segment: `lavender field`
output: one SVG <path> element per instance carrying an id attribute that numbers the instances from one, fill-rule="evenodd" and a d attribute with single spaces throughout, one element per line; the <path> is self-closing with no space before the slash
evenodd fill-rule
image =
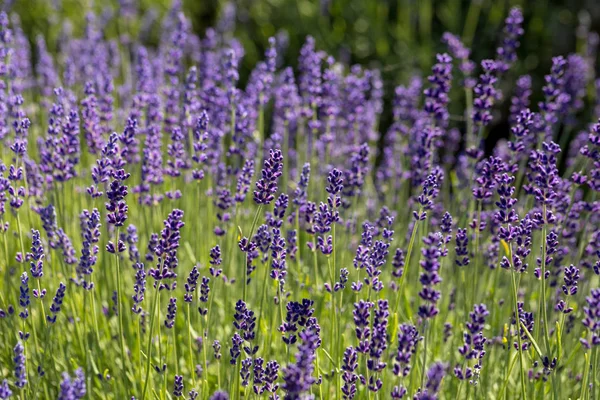
<path id="1" fill-rule="evenodd" d="M 283 37 L 273 36 L 246 80 L 239 75 L 246 51 L 224 22 L 198 35 L 177 0 L 157 24 L 159 43 L 145 43 L 134 34 L 109 37 L 103 28 L 103 17 L 91 12 L 76 16 L 83 31 L 56 30 L 61 36 L 39 35 L 31 43 L 17 13 L 0 13 L 0 399 L 215 399 L 371 399 L 600 399 L 600 197 L 600 80 L 595 78 L 598 34 L 590 33 L 578 53 L 555 56 L 538 89 L 534 77 L 516 73 L 517 55 L 526 26 L 518 6 L 503 13 L 504 26 L 489 59 L 475 59 L 457 31 L 444 33 L 432 68 L 413 75 L 409 80 L 388 82 L 379 69 L 338 61 L 313 37 L 303 37 L 300 54 L 287 54 Z M 503 112 L 509 116 L 500 140 L 490 142 L 492 126 Z M 142 16 L 126 16 L 142 25 Z"/>

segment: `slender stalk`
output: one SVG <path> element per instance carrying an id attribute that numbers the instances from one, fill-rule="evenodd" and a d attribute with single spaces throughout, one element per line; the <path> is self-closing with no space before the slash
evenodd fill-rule
<path id="1" fill-rule="evenodd" d="M 150 322 L 146 353 L 147 357 L 146 366 L 146 371 L 144 383 L 141 400 L 145 400 L 148 387 L 151 363 L 152 353 L 152 341 L 154 330 L 154 325 L 156 312 L 158 308 L 158 304 L 160 303 L 160 291 L 158 288 L 158 283 L 156 283 L 156 291 L 154 299 L 154 303 L 152 309 L 150 317 Z"/>
<path id="2" fill-rule="evenodd" d="M 523 358 L 522 342 L 521 338 L 519 325 L 518 304 L 518 289 L 515 276 L 516 271 L 512 270 L 511 273 L 511 280 L 512 284 L 515 313 L 516 329 L 517 329 L 518 351 L 520 367 L 520 373 L 521 389 L 522 399 L 525 400 L 527 399 L 527 393 L 525 383 L 525 372 Z M 510 259 L 511 269 L 513 269 L 512 262 L 512 248 L 509 244 L 510 251 L 509 252 Z"/>
<path id="3" fill-rule="evenodd" d="M 398 287 L 394 309 L 394 315 L 398 312 L 399 305 L 402 294 L 402 289 L 405 278 L 408 275 L 410 264 L 412 254 L 418 228 L 419 222 L 417 219 L 414 224 L 412 229 L 406 256 L 405 263 L 404 271 L 401 277 L 399 282 Z M 423 213 L 422 212 L 422 206 L 419 210 L 419 214 Z"/>
<path id="4" fill-rule="evenodd" d="M 122 301 L 122 279 L 120 267 L 120 256 L 118 248 L 119 238 L 119 226 L 116 229 L 116 240 L 115 244 L 116 248 L 116 254 L 115 252 L 116 260 L 117 296 L 116 295 L 117 305 L 117 313 L 119 332 L 119 339 L 122 361 L 123 373 L 127 368 L 126 356 L 125 349 L 125 341 L 123 324 Z M 124 373 L 122 378 L 126 378 L 126 374 Z"/>

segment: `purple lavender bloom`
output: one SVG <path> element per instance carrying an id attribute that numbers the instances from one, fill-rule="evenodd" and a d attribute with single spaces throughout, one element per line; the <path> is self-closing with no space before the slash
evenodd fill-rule
<path id="1" fill-rule="evenodd" d="M 184 212 L 175 208 L 164 222 L 164 228 L 161 233 L 161 237 L 155 249 L 155 253 L 158 257 L 158 262 L 157 267 L 149 270 L 149 275 L 155 279 L 154 286 L 161 289 L 173 290 L 176 285 L 176 281 L 170 284 L 163 281 L 177 277 L 175 270 L 178 265 L 177 251 L 180 244 L 180 230 L 185 224 L 182 220 Z"/>
<path id="2" fill-rule="evenodd" d="M 164 323 L 165 327 L 169 329 L 173 328 L 175 321 L 177 310 L 177 299 L 172 297 L 169 300 L 169 305 L 168 303 L 166 318 Z"/>
<path id="3" fill-rule="evenodd" d="M 460 354 L 467 360 L 476 360 L 475 364 L 472 368 L 467 366 L 464 370 L 458 363 L 454 369 L 454 373 L 457 378 L 461 380 L 469 379 L 471 384 L 477 384 L 482 366 L 482 360 L 486 353 L 484 347 L 487 341 L 483 335 L 483 331 L 486 317 L 489 315 L 489 312 L 484 304 L 474 305 L 474 310 L 469 315 L 470 321 L 466 323 L 467 330 L 463 335 L 464 344 L 458 349 Z"/>
<path id="4" fill-rule="evenodd" d="M 101 225 L 100 220 L 100 214 L 97 209 L 93 209 L 91 213 L 87 210 L 84 210 L 80 215 L 80 223 L 82 234 L 82 245 L 81 256 L 76 270 L 77 274 L 77 283 L 82 285 L 87 290 L 93 289 L 93 282 L 88 282 L 85 277 L 91 275 L 97 260 L 97 256 L 99 249 L 97 244 L 100 238 L 100 229 Z"/>
<path id="5" fill-rule="evenodd" d="M 184 301 L 190 304 L 193 300 L 193 295 L 196 289 L 199 276 L 198 270 L 196 266 L 194 266 L 188 275 L 187 280 L 184 286 L 186 292 L 184 295 Z"/>
<path id="6" fill-rule="evenodd" d="M 468 265 L 470 261 L 469 256 L 468 246 L 469 240 L 466 229 L 458 228 L 456 235 L 456 256 L 455 263 L 460 267 Z"/>
<path id="7" fill-rule="evenodd" d="M 526 351 L 530 345 L 528 336 L 523 328 L 520 324 L 523 324 L 529 333 L 533 335 L 534 325 L 534 319 L 533 312 L 527 312 L 525 311 L 523 302 L 517 302 L 517 314 L 519 319 L 517 323 L 514 312 L 511 323 L 516 326 L 518 326 L 517 332 L 521 337 L 521 347 L 523 351 Z M 514 348 L 518 350 L 519 346 L 517 340 L 513 344 Z"/>
<path id="8" fill-rule="evenodd" d="M 210 253 L 209 255 L 210 259 L 209 263 L 211 264 L 210 271 L 211 275 L 215 277 L 219 276 L 220 275 L 222 271 L 221 269 L 217 269 L 219 265 L 221 265 L 222 260 L 221 257 L 221 251 L 219 245 L 214 246 L 216 247 L 211 248 Z"/>
<path id="9" fill-rule="evenodd" d="M 274 400 L 279 399 L 279 396 L 276 395 L 276 393 L 279 388 L 279 384 L 276 383 L 279 377 L 278 373 L 279 369 L 279 364 L 275 361 L 269 361 L 266 365 L 264 376 L 264 384 L 261 393 L 267 392 L 271 394 L 270 398 Z"/>
<path id="10" fill-rule="evenodd" d="M 598 329 L 600 326 L 600 289 L 591 289 L 590 296 L 586 297 L 587 306 L 583 307 L 583 311 L 585 316 L 581 323 L 588 329 L 591 334 L 591 342 L 586 339 L 580 339 L 581 343 L 589 349 L 591 345 L 596 346 L 600 344 L 600 335 L 598 335 Z"/>
<path id="11" fill-rule="evenodd" d="M 419 334 L 417 329 L 415 326 L 407 324 L 403 324 L 399 326 L 398 339 L 398 349 L 394 358 L 393 373 L 397 376 L 406 376 L 409 374 L 411 367 L 410 362 L 413 355 L 415 354 L 418 343 L 422 338 Z"/>
<path id="12" fill-rule="evenodd" d="M 369 358 L 367 362 L 368 369 L 375 372 L 380 372 L 387 366 L 386 362 L 381 361 L 383 354 L 387 348 L 387 331 L 389 312 L 388 300 L 379 300 L 377 303 L 377 307 L 374 308 L 373 329 L 371 337 L 371 341 L 369 347 Z M 381 385 L 375 381 L 369 381 L 369 389 L 374 392 L 376 392 L 380 389 Z"/>
<path id="13" fill-rule="evenodd" d="M 250 375 L 251 371 L 250 370 L 252 366 L 253 361 L 252 358 L 247 358 L 243 360 L 242 360 L 241 364 L 240 375 L 241 383 L 242 387 L 247 387 L 249 384 Z"/>
<path id="14" fill-rule="evenodd" d="M 316 357 L 316 351 L 321 344 L 321 340 L 319 335 L 320 329 L 319 325 L 314 325 L 299 334 L 302 343 L 298 348 L 298 352 L 296 355 L 296 363 L 288 365 L 283 371 L 283 376 L 284 382 L 282 388 L 286 394 L 284 398 L 291 400 L 300 400 L 304 394 L 310 390 L 312 385 L 316 383 L 316 379 L 313 377 L 314 365 L 314 361 Z"/>
<path id="15" fill-rule="evenodd" d="M 367 353 L 369 350 L 369 340 L 371 335 L 370 322 L 370 316 L 371 314 L 370 309 L 374 306 L 373 303 L 361 300 L 357 303 L 354 303 L 353 317 L 355 325 L 355 333 L 359 343 L 357 350 L 362 353 Z"/>
<path id="16" fill-rule="evenodd" d="M 309 35 L 300 51 L 299 64 L 300 76 L 299 87 L 304 108 L 303 112 L 307 118 L 312 118 L 312 109 L 320 104 L 322 89 L 322 77 L 321 64 L 323 56 L 322 53 L 315 50 L 315 39 Z"/>
<path id="17" fill-rule="evenodd" d="M 565 79 L 564 77 L 567 66 L 567 61 L 561 56 L 553 58 L 550 74 L 545 76 L 545 81 L 546 85 L 542 88 L 545 97 L 544 101 L 538 104 L 544 118 L 545 128 L 545 141 L 552 140 L 553 126 L 558 121 L 558 117 L 564 105 L 570 101 L 570 96 L 565 91 Z"/>
<path id="18" fill-rule="evenodd" d="M 401 278 L 404 273 L 405 259 L 405 255 L 403 250 L 398 248 L 395 252 L 391 263 L 394 270 L 392 271 L 392 275 L 397 279 Z"/>
<path id="19" fill-rule="evenodd" d="M 441 296 L 441 292 L 434 289 L 434 286 L 441 282 L 441 278 L 438 273 L 440 266 L 441 249 L 440 246 L 440 234 L 431 234 L 423 238 L 424 247 L 421 249 L 422 257 L 420 264 L 424 271 L 420 275 L 419 279 L 423 287 L 419 294 L 424 303 L 419 308 L 418 313 L 421 318 L 427 319 L 435 317 L 440 312 L 436 305 Z"/>
<path id="20" fill-rule="evenodd" d="M 465 78 L 463 84 L 466 88 L 471 88 L 475 85 L 471 76 L 475 68 L 475 63 L 469 59 L 470 55 L 470 50 L 462 42 L 459 37 L 447 32 L 445 32 L 442 37 L 442 41 L 447 45 L 452 57 L 461 61 L 459 68 L 463 74 L 464 78 Z"/>
<path id="21" fill-rule="evenodd" d="M 551 207 L 556 196 L 557 186 L 560 181 L 557 165 L 557 154 L 561 151 L 559 145 L 553 142 L 542 142 L 542 150 L 538 150 L 532 151 L 530 155 L 528 176 L 529 184 L 523 186 L 527 194 L 533 195 L 539 204 Z M 547 210 L 547 215 L 543 215 L 542 218 L 545 223 L 552 223 L 553 217 L 551 210 Z"/>
<path id="22" fill-rule="evenodd" d="M 440 388 L 442 380 L 446 374 L 447 368 L 447 364 L 440 362 L 436 362 L 428 369 L 427 374 L 425 388 L 420 390 L 414 397 L 415 400 L 433 400 L 437 399 L 437 394 Z"/>
<path id="23" fill-rule="evenodd" d="M 201 281 L 199 301 L 204 304 L 208 302 L 210 290 L 209 282 L 210 284 L 210 278 L 203 276 Z M 205 307 L 200 306 L 199 305 L 198 310 L 201 315 L 205 315 L 208 313 L 208 309 Z"/>
<path id="24" fill-rule="evenodd" d="M 197 122 L 193 132 L 194 138 L 193 145 L 192 161 L 198 165 L 192 172 L 192 176 L 197 180 L 200 180 L 204 178 L 204 170 L 201 166 L 207 162 L 207 156 L 206 152 L 208 148 L 207 142 L 208 140 L 208 132 L 207 132 L 209 120 L 208 114 L 206 109 L 203 109 Z"/>
<path id="25" fill-rule="evenodd" d="M 413 211 L 413 218 L 417 221 L 422 221 L 426 219 L 427 215 L 427 210 L 430 210 L 433 206 L 433 201 L 439 193 L 438 182 L 437 178 L 435 174 L 429 174 L 422 184 L 422 193 L 418 196 L 417 201 L 420 207 L 420 212 Z"/>
<path id="26" fill-rule="evenodd" d="M 15 379 L 15 386 L 21 389 L 24 388 L 27 383 L 26 358 L 24 352 L 24 347 L 20 341 L 15 345 L 14 350 L 14 356 L 13 361 L 15 365 L 14 373 Z"/>
<path id="27" fill-rule="evenodd" d="M 481 64 L 482 65 L 483 73 L 480 77 L 479 83 L 475 86 L 474 90 L 475 98 L 473 104 L 473 111 L 472 118 L 474 123 L 481 128 L 488 125 L 492 119 L 491 111 L 497 96 L 497 90 L 495 86 L 497 83 L 497 79 L 496 75 L 498 68 L 498 64 L 493 60 L 483 60 Z"/>
<path id="28" fill-rule="evenodd" d="M 233 324 L 234 328 L 238 330 L 239 334 L 239 339 L 241 339 L 240 346 L 248 356 L 253 356 L 258 350 L 258 346 L 251 347 L 251 340 L 254 340 L 256 332 L 256 318 L 254 312 L 247 307 L 246 303 L 239 299 L 235 307 L 234 321 Z M 231 363 L 236 364 L 236 357 L 232 357 Z M 250 345 L 246 346 L 241 346 L 244 341 L 249 343 Z M 233 339 L 236 339 L 235 334 Z"/>
<path id="29" fill-rule="evenodd" d="M 123 226 L 127 218 L 128 207 L 125 201 L 125 198 L 128 194 L 128 187 L 122 183 L 131 176 L 122 169 L 118 169 L 112 173 L 113 181 L 110 183 L 109 188 L 106 193 L 108 201 L 105 204 L 107 211 L 107 220 L 108 224 L 114 225 L 117 227 Z M 120 241 L 120 237 L 116 239 Z"/>
<path id="30" fill-rule="evenodd" d="M 313 323 L 314 318 L 313 316 L 315 311 L 314 307 L 314 301 L 307 299 L 302 299 L 301 303 L 293 301 L 287 303 L 286 308 L 286 315 L 285 320 L 279 328 L 279 330 L 283 335 L 282 340 L 287 345 L 293 345 L 297 340 L 297 333 L 300 328 L 309 328 Z"/>
<path id="31" fill-rule="evenodd" d="M 281 151 L 272 149 L 269 151 L 270 157 L 264 161 L 264 167 L 261 172 L 261 179 L 256 182 L 256 189 L 254 192 L 254 201 L 258 204 L 269 205 L 275 198 L 274 194 L 278 191 L 277 182 L 282 173 L 283 163 L 282 165 L 283 157 Z"/>
<path id="32" fill-rule="evenodd" d="M 184 386 L 183 380 L 183 376 L 179 375 L 176 375 L 174 379 L 174 383 L 173 394 L 174 397 L 179 397 L 183 396 Z"/>
<path id="33" fill-rule="evenodd" d="M 79 400 L 86 396 L 87 391 L 86 386 L 86 379 L 83 370 L 79 367 L 75 372 L 75 378 L 71 378 L 69 374 L 65 372 L 62 375 L 62 380 L 60 384 L 60 392 L 58 398 L 60 400 Z"/>
<path id="34" fill-rule="evenodd" d="M 30 304 L 30 295 L 28 281 L 29 283 L 29 277 L 25 271 L 21 276 L 20 294 L 19 299 L 19 305 L 24 309 L 18 315 L 23 319 L 27 319 L 29 315 L 28 308 Z"/>
<path id="35" fill-rule="evenodd" d="M 115 168 L 114 164 L 118 164 L 116 158 L 119 152 L 117 143 L 118 135 L 114 132 L 109 138 L 102 151 L 101 157 L 97 159 L 96 164 L 92 169 L 91 174 L 94 184 L 87 189 L 88 194 L 93 198 L 99 197 L 103 195 L 103 192 L 99 190 L 100 186 L 105 185 L 110 179 L 113 168 Z"/>
<path id="36" fill-rule="evenodd" d="M 584 57 L 576 54 L 570 54 L 567 59 L 567 68 L 564 75 L 565 84 L 564 87 L 566 95 L 569 97 L 569 101 L 564 104 L 560 114 L 574 113 L 581 110 L 584 105 L 584 98 L 586 95 L 589 73 L 589 64 Z"/>
<path id="37" fill-rule="evenodd" d="M 210 398 L 210 400 L 229 400 L 229 396 L 226 392 L 219 390 L 218 389 Z"/>
<path id="38" fill-rule="evenodd" d="M 236 202 L 241 203 L 244 201 L 249 190 L 254 172 L 254 161 L 249 159 L 245 161 L 244 165 L 238 177 L 236 193 L 234 197 Z"/>
<path id="39" fill-rule="evenodd" d="M 343 396 L 343 400 L 350 400 L 354 398 L 357 390 L 356 385 L 357 379 L 358 381 L 358 376 L 355 371 L 357 370 L 358 366 L 358 354 L 355 349 L 350 345 L 344 352 L 342 368 L 343 371 L 342 376 L 344 383 L 343 387 L 341 389 Z"/>
<path id="40" fill-rule="evenodd" d="M 7 380 L 5 378 L 0 385 L 0 399 L 8 399 L 12 396 L 13 392 L 11 391 Z"/>
<path id="41" fill-rule="evenodd" d="M 503 30 L 504 36 L 502 44 L 497 50 L 497 56 L 498 70 L 501 74 L 506 72 L 517 59 L 516 51 L 520 45 L 519 39 L 524 33 L 522 26 L 524 20 L 521 9 L 518 7 L 513 7 L 509 12 L 509 14 L 505 21 L 504 32 Z"/>
<path id="42" fill-rule="evenodd" d="M 30 262 L 31 269 L 30 271 L 33 278 L 41 278 L 43 275 L 43 260 L 45 256 L 40 236 L 40 232 L 38 230 L 32 229 L 32 238 L 31 253 L 27 253 L 27 258 Z"/>
<path id="43" fill-rule="evenodd" d="M 530 102 L 530 98 L 532 91 L 532 85 L 531 76 L 527 75 L 523 75 L 518 78 L 515 85 L 515 91 L 513 96 L 511 99 L 510 113 L 509 122 L 513 125 L 517 122 L 517 118 L 522 111 L 528 109 Z"/>
<path id="44" fill-rule="evenodd" d="M 568 306 L 568 298 L 577 294 L 578 288 L 578 283 L 580 276 L 580 270 L 573 265 L 570 265 L 564 269 L 564 285 L 562 285 L 562 290 L 565 296 L 566 300 L 560 299 L 556 305 L 556 309 L 564 314 L 568 314 L 573 311 L 573 308 Z"/>
<path id="45" fill-rule="evenodd" d="M 135 280 L 134 287 L 134 293 L 132 297 L 133 302 L 132 311 L 137 314 L 141 314 L 143 310 L 140 304 L 143 302 L 146 289 L 146 273 L 145 268 L 143 263 L 138 262 L 133 266 L 136 270 Z"/>
<path id="46" fill-rule="evenodd" d="M 60 282 L 59 287 L 57 290 L 51 306 L 49 311 L 53 314 L 52 316 L 48 315 L 46 318 L 49 323 L 54 324 L 56 321 L 57 316 L 61 309 L 65 294 L 66 290 L 66 285 Z"/>
<path id="47" fill-rule="evenodd" d="M 436 56 L 437 63 L 432 68 L 432 74 L 427 78 L 431 86 L 424 90 L 425 100 L 424 110 L 435 120 L 432 122 L 437 122 L 441 127 L 446 127 L 449 116 L 447 106 L 449 99 L 448 95 L 450 90 L 452 73 L 452 59 L 449 55 L 444 53 Z"/>

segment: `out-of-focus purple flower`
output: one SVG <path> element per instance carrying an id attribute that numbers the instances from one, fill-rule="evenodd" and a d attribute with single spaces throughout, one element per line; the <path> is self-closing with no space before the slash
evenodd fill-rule
<path id="1" fill-rule="evenodd" d="M 532 81 L 530 75 L 523 75 L 518 78 L 516 82 L 513 96 L 511 99 L 510 113 L 509 122 L 513 125 L 517 122 L 517 118 L 522 111 L 528 109 L 530 102 L 530 98 L 532 91 Z"/>
<path id="2" fill-rule="evenodd" d="M 0 399 L 8 399 L 12 396 L 13 392 L 11 391 L 7 380 L 5 378 L 0 384 Z"/>
<path id="3" fill-rule="evenodd" d="M 463 85 L 467 88 L 471 88 L 474 86 L 474 82 L 471 76 L 475 68 L 475 63 L 469 59 L 470 55 L 470 50 L 462 42 L 459 37 L 447 32 L 445 32 L 442 37 L 442 41 L 446 44 L 453 58 L 460 60 L 459 68 L 463 74 L 464 78 Z"/>
<path id="4" fill-rule="evenodd" d="M 553 127 L 556 123 L 563 107 L 570 101 L 570 95 L 565 92 L 565 72 L 567 68 L 567 61 L 563 56 L 553 57 L 550 74 L 545 76 L 545 85 L 543 91 L 545 97 L 544 101 L 538 104 L 544 119 L 545 132 L 545 136 L 542 140 L 548 141 L 552 139 L 553 131 Z"/>
<path id="5" fill-rule="evenodd" d="M 229 396 L 226 392 L 219 390 L 218 389 L 210 398 L 210 400 L 229 400 Z"/>
<path id="6" fill-rule="evenodd" d="M 448 94 L 450 90 L 452 73 L 452 59 L 449 55 L 444 53 L 436 56 L 437 63 L 432 68 L 432 75 L 428 76 L 428 80 L 431 86 L 424 90 L 425 100 L 424 110 L 441 126 L 446 127 L 449 116 L 447 106 L 449 99 Z"/>
<path id="7" fill-rule="evenodd" d="M 314 367 L 314 361 L 316 357 L 316 352 L 321 344 L 319 325 L 314 325 L 298 334 L 302 342 L 298 349 L 295 364 L 289 364 L 283 371 L 283 377 L 284 383 L 280 386 L 286 393 L 285 398 L 292 400 L 300 400 L 305 392 L 310 391 L 311 387 L 317 381 L 313 375 Z"/>
<path id="8" fill-rule="evenodd" d="M 475 97 L 473 103 L 473 110 L 472 119 L 476 126 L 480 127 L 487 126 L 492 120 L 491 110 L 495 102 L 497 95 L 497 90 L 495 86 L 497 83 L 497 79 L 496 75 L 498 68 L 498 64 L 493 60 L 483 60 L 481 63 L 483 71 L 478 82 L 474 89 L 474 93 Z"/>
<path id="9" fill-rule="evenodd" d="M 519 39 L 524 34 L 524 30 L 522 26 L 524 20 L 521 9 L 518 7 L 513 7 L 510 10 L 505 22 L 504 30 L 503 31 L 504 35 L 501 47 L 497 48 L 497 56 L 498 70 L 501 74 L 506 72 L 517 59 L 516 51 L 520 45 Z"/>
<path id="10" fill-rule="evenodd" d="M 58 398 L 60 400 L 79 400 L 86 396 L 87 391 L 86 386 L 86 379 L 83 370 L 79 367 L 75 372 L 75 377 L 73 378 L 65 371 L 62 375 L 62 380 L 60 384 L 60 390 Z"/>
<path id="11" fill-rule="evenodd" d="M 236 193 L 234 197 L 236 202 L 241 203 L 246 199 L 246 195 L 249 190 L 254 172 L 254 161 L 249 159 L 245 161 L 243 168 L 238 176 Z"/>
<path id="12" fill-rule="evenodd" d="M 585 347 L 590 348 L 590 346 L 596 346 L 600 344 L 600 335 L 597 334 L 600 327 L 600 289 L 596 288 L 591 290 L 590 295 L 586 298 L 587 306 L 583 307 L 583 310 L 585 317 L 582 321 L 583 326 L 587 328 L 591 334 L 591 342 L 586 339 L 579 339 Z"/>
<path id="13" fill-rule="evenodd" d="M 440 362 L 436 362 L 431 365 L 427 373 L 425 388 L 421 389 L 415 394 L 414 399 L 417 400 L 433 400 L 437 399 L 437 394 L 440 388 L 443 379 L 446 374 L 447 370 L 447 364 Z"/>
<path id="14" fill-rule="evenodd" d="M 24 353 L 24 347 L 20 341 L 15 345 L 14 350 L 14 356 L 13 361 L 15 365 L 14 373 L 15 381 L 15 386 L 20 389 L 24 388 L 27 383 L 26 361 L 26 357 Z"/>

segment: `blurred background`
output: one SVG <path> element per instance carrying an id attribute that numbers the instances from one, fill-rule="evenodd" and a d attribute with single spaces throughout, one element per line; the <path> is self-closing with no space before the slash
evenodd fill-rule
<path id="1" fill-rule="evenodd" d="M 512 81 L 520 74 L 531 74 L 534 88 L 533 105 L 541 97 L 544 75 L 549 72 L 552 56 L 589 52 L 588 41 L 591 32 L 597 32 L 600 27 L 600 0 L 559 1 L 555 0 L 517 1 L 476 0 L 472 1 L 454 0 L 243 0 L 231 1 L 209 0 L 183 0 L 183 8 L 200 38 L 209 26 L 222 31 L 232 30 L 246 49 L 240 68 L 242 86 L 258 60 L 262 59 L 269 36 L 276 36 L 286 47 L 281 64 L 296 66 L 299 50 L 308 34 L 315 37 L 318 48 L 326 51 L 341 61 L 380 69 L 384 79 L 386 104 L 392 100 L 394 86 L 406 82 L 414 74 L 427 75 L 437 52 L 447 50 L 440 40 L 445 31 L 459 35 L 468 47 L 473 47 L 472 59 L 477 62 L 493 57 L 500 41 L 504 21 L 510 7 L 517 5 L 523 9 L 525 34 L 518 50 L 519 60 L 511 70 Z M 37 34 L 45 34 L 51 51 L 59 45 L 60 32 L 66 27 L 56 25 L 66 17 L 74 34 L 79 36 L 85 27 L 85 13 L 92 8 L 103 22 L 107 36 L 126 34 L 139 37 L 149 44 L 158 43 L 162 16 L 168 11 L 172 0 L 107 0 L 94 2 L 90 0 L 16 0 L 3 5 L 20 15 L 23 28 L 32 42 Z M 506 120 L 508 105 L 506 101 L 501 106 L 490 135 L 493 139 L 504 136 L 508 130 Z M 391 117 L 386 113 L 380 126 L 385 129 Z M 585 122 L 597 116 L 586 115 Z M 462 115 L 463 111 L 454 109 L 453 113 Z M 593 107 L 584 107 L 588 115 Z M 133 17 L 125 24 L 128 15 Z M 143 18 L 132 18 L 143 14 Z"/>

